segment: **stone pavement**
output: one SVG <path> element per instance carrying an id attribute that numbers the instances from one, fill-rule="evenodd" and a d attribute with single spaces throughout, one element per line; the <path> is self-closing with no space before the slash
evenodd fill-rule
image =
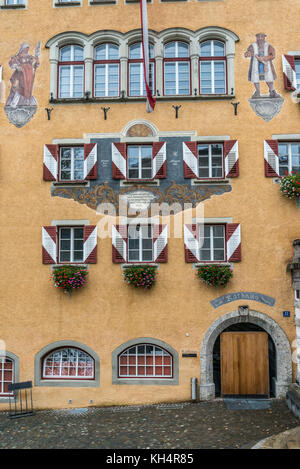
<path id="1" fill-rule="evenodd" d="M 259 410 L 228 410 L 222 400 L 210 402 L 170 404 L 147 406 L 103 408 L 71 409 L 36 412 L 34 416 L 11 420 L 5 412 L 0 413 L 0 449 L 15 448 L 56 448 L 147 449 L 203 449 L 250 448 L 259 441 L 265 438 L 299 426 L 299 421 L 288 408 L 284 400 L 273 399 L 269 409 Z"/>

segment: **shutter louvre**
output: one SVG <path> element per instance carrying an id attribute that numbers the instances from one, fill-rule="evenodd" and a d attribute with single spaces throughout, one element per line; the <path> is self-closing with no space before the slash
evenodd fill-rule
<path id="1" fill-rule="evenodd" d="M 127 177 L 127 164 L 126 147 L 126 143 L 122 143 L 118 142 L 116 143 L 112 143 L 112 177 L 115 179 L 126 179 Z"/>
<path id="2" fill-rule="evenodd" d="M 183 142 L 183 156 L 184 174 L 184 178 L 198 178 L 198 157 L 197 142 Z"/>
<path id="3" fill-rule="evenodd" d="M 97 226 L 89 225 L 85 225 L 84 228 L 84 262 L 87 263 L 97 263 Z"/>
<path id="4" fill-rule="evenodd" d="M 87 144 L 84 144 L 84 179 L 90 180 L 91 179 L 97 179 L 97 144 L 95 143 L 91 143 Z"/>
<path id="5" fill-rule="evenodd" d="M 42 229 L 42 260 L 43 264 L 56 264 L 57 260 L 57 245 L 56 226 L 43 226 Z"/>
<path id="6" fill-rule="evenodd" d="M 240 224 L 234 223 L 229 223 L 227 224 L 226 225 L 226 239 L 227 257 L 227 261 L 230 262 L 237 262 L 241 261 L 241 231 Z"/>
<path id="7" fill-rule="evenodd" d="M 280 177 L 279 174 L 279 169 L 278 146 L 278 140 L 265 140 L 264 143 L 264 148 L 265 170 L 265 176 L 268 177 Z"/>
<path id="8" fill-rule="evenodd" d="M 55 181 L 57 180 L 58 172 L 58 156 L 59 146 L 54 144 L 45 144 L 44 147 L 43 171 L 43 180 L 50 181 Z"/>
<path id="9" fill-rule="evenodd" d="M 199 243 L 198 238 L 197 225 L 195 224 L 188 224 L 184 225 L 184 239 L 185 257 L 185 261 L 188 263 L 194 263 L 199 262 L 200 255 L 199 250 Z"/>
<path id="10" fill-rule="evenodd" d="M 114 263 L 123 263 L 127 262 L 127 241 L 128 237 L 127 232 L 127 225 L 123 224 L 124 225 L 112 225 L 112 259 Z"/>
<path id="11" fill-rule="evenodd" d="M 290 55 L 284 55 L 283 53 L 282 58 L 283 72 L 284 82 L 284 86 L 286 90 L 291 91 L 295 91 L 297 88 L 296 74 L 295 67 L 295 57 Z"/>
<path id="12" fill-rule="evenodd" d="M 166 142 L 154 142 L 153 145 L 152 149 L 153 159 L 153 166 L 152 177 L 155 178 L 166 178 L 166 172 L 167 168 L 166 159 Z"/>
<path id="13" fill-rule="evenodd" d="M 238 141 L 236 140 L 226 140 L 228 141 L 224 141 L 224 151 L 225 173 L 225 177 L 231 178 L 240 176 L 239 175 L 239 162 Z"/>
<path id="14" fill-rule="evenodd" d="M 159 225 L 155 224 L 153 227 L 153 249 L 154 253 L 153 258 L 154 258 L 154 262 L 160 263 L 164 263 L 168 261 L 168 226 L 166 225 Z"/>

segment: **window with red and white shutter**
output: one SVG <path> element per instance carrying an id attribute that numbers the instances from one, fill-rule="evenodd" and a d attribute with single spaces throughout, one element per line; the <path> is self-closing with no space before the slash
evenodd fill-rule
<path id="1" fill-rule="evenodd" d="M 168 259 L 168 229 L 167 225 L 156 224 L 152 225 L 133 225 L 121 224 L 112 226 L 112 259 L 114 263 L 139 262 L 147 263 L 148 262 L 165 263 Z M 148 244 L 144 243 L 145 239 Z"/>
<path id="2" fill-rule="evenodd" d="M 223 144 L 223 164 L 220 156 L 216 157 L 213 152 L 215 147 L 218 147 L 219 151 L 221 151 L 221 144 L 204 144 L 197 142 L 183 142 L 183 158 L 184 178 L 195 179 L 200 179 L 203 177 L 199 177 L 199 161 L 198 146 L 201 146 L 202 150 L 206 147 L 207 154 L 205 160 L 207 160 L 207 169 L 212 175 L 207 174 L 204 179 L 213 178 L 231 178 L 239 176 L 239 161 L 238 140 L 226 140 Z M 214 176 L 211 170 L 214 168 L 216 159 L 218 160 L 219 171 L 223 173 L 222 175 Z M 204 161 L 202 157 L 200 161 Z"/>
<path id="3" fill-rule="evenodd" d="M 69 182 L 75 180 L 79 180 L 79 177 L 75 177 L 76 172 L 76 162 L 74 162 L 75 157 L 74 146 L 67 146 L 61 147 L 55 144 L 45 144 L 44 147 L 43 175 L 43 179 L 47 181 L 54 181 Z M 83 166 L 80 171 L 80 180 L 84 180 L 97 179 L 97 143 L 90 143 L 76 148 L 83 149 Z M 62 172 L 65 172 L 65 177 L 62 177 Z M 64 155 L 59 153 L 64 150 Z M 66 155 L 69 148 L 69 156 Z"/>
<path id="4" fill-rule="evenodd" d="M 234 223 L 227 223 L 224 225 L 204 225 L 202 231 L 199 224 L 184 224 L 184 238 L 185 260 L 188 263 L 192 263 L 205 262 L 209 263 L 214 262 L 237 262 L 241 261 L 241 231 L 240 224 Z M 201 241 L 200 238 L 200 230 L 201 232 Z"/>
<path id="5" fill-rule="evenodd" d="M 97 226 L 90 225 L 86 225 L 82 227 L 54 226 L 46 226 L 42 227 L 42 260 L 43 264 L 56 264 L 60 262 L 79 263 L 77 262 L 92 263 L 97 263 Z"/>
<path id="6" fill-rule="evenodd" d="M 264 150 L 265 172 L 265 176 L 268 177 L 279 177 L 279 167 L 278 144 L 278 140 L 265 140 L 264 143 Z"/>
<path id="7" fill-rule="evenodd" d="M 282 57 L 283 72 L 284 84 L 285 89 L 289 91 L 295 91 L 297 88 L 296 70 L 295 63 L 295 57 L 291 55 L 287 55 L 283 54 Z"/>

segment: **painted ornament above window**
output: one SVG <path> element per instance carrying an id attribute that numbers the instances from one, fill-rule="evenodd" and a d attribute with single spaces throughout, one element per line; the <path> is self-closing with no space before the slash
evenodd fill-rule
<path id="1" fill-rule="evenodd" d="M 16 55 L 12 56 L 9 62 L 9 66 L 14 71 L 10 79 L 11 86 L 9 95 L 4 108 L 9 121 L 19 128 L 28 123 L 37 111 L 37 102 L 34 96 L 32 95 L 36 71 L 40 64 L 39 60 L 41 43 L 39 41 L 35 49 L 34 55 L 29 54 L 30 45 L 25 42 L 21 44 L 19 51 Z"/>
<path id="2" fill-rule="evenodd" d="M 251 59 L 248 75 L 248 80 L 254 84 L 254 92 L 252 96 L 249 100 L 250 106 L 257 115 L 267 122 L 274 118 L 281 110 L 284 100 L 280 94 L 278 94 L 274 86 L 274 83 L 277 78 L 277 76 L 273 62 L 276 54 L 273 46 L 266 41 L 266 34 L 262 33 L 258 33 L 256 36 L 256 42 L 251 43 L 244 55 L 244 56 Z M 261 82 L 265 82 L 268 88 L 269 92 L 268 94 L 261 94 Z"/>

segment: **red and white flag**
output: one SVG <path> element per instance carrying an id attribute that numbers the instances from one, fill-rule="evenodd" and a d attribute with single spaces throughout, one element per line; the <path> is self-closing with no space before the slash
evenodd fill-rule
<path id="1" fill-rule="evenodd" d="M 149 57 L 149 49 L 148 30 L 147 7 L 147 0 L 140 0 L 141 14 L 142 43 L 143 55 L 144 76 L 147 99 L 147 112 L 153 112 L 157 100 L 153 98 L 149 85 L 150 68 Z"/>

